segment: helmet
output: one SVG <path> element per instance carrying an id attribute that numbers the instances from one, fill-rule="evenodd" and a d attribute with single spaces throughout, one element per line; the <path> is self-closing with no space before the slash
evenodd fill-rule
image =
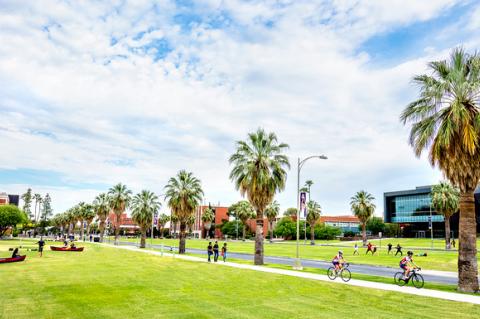
<path id="1" fill-rule="evenodd" d="M 337 252 L 341 255 L 344 253 L 342 252 L 344 251 L 340 250 Z"/>
<path id="2" fill-rule="evenodd" d="M 412 251 L 408 251 L 407 254 L 408 255 L 410 256 L 414 254 L 413 253 Z"/>

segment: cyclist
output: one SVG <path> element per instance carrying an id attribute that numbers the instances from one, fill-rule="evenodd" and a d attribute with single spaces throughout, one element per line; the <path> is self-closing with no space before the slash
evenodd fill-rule
<path id="1" fill-rule="evenodd" d="M 343 251 L 339 250 L 337 255 L 333 257 L 332 264 L 334 265 L 336 273 L 337 272 L 342 268 L 346 261 L 345 260 L 343 257 Z"/>
<path id="2" fill-rule="evenodd" d="M 413 261 L 413 253 L 412 251 L 408 251 L 407 254 L 407 256 L 403 257 L 400 262 L 400 267 L 404 272 L 404 278 L 402 279 L 406 280 L 407 279 L 412 268 L 414 267 L 418 268 L 418 267 Z"/>

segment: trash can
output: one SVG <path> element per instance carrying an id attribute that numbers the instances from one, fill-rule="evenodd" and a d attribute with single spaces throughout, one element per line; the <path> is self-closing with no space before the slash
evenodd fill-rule
<path id="1" fill-rule="evenodd" d="M 95 242 L 100 242 L 100 238 L 98 237 L 94 237 L 93 240 Z"/>

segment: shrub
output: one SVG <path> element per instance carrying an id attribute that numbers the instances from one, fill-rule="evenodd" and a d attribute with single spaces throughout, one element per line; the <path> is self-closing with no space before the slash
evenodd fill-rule
<path id="1" fill-rule="evenodd" d="M 355 232 L 351 231 L 345 231 L 344 233 L 344 237 L 353 237 L 355 236 Z"/>
<path id="2" fill-rule="evenodd" d="M 11 227 L 15 228 L 17 224 L 23 223 L 27 221 L 27 218 L 24 212 L 23 212 L 17 207 L 13 205 L 4 205 L 0 207 L 0 237 Z"/>
<path id="3" fill-rule="evenodd" d="M 315 227 L 315 237 L 316 239 L 327 240 L 331 240 L 338 236 L 342 233 L 341 229 L 337 227 L 327 226 L 324 224 L 317 224 Z"/>
<path id="4" fill-rule="evenodd" d="M 367 222 L 366 227 L 367 231 L 370 231 L 373 235 L 377 235 L 380 232 L 384 232 L 385 224 L 382 219 L 383 218 L 377 217 L 371 217 Z M 360 228 L 361 230 L 361 226 L 359 226 Z"/>
<path id="5" fill-rule="evenodd" d="M 285 239 L 296 239 L 296 223 L 289 217 L 284 217 L 277 223 L 275 228 L 274 231 L 274 235 L 277 236 L 281 237 Z"/>

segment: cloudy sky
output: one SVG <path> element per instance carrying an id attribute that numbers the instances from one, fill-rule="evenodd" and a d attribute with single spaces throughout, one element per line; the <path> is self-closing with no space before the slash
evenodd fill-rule
<path id="1" fill-rule="evenodd" d="M 434 1 L 397 0 L 387 1 L 239 1 L 235 0 L 175 1 L 36 1 L 0 1 L 0 191 L 21 194 L 30 186 L 37 193 L 51 193 L 55 214 L 81 201 L 89 201 L 115 183 L 123 182 L 135 192 L 145 188 L 161 194 L 166 181 L 181 169 L 192 171 L 202 181 L 206 203 L 228 205 L 241 198 L 229 179 L 228 159 L 235 148 L 235 142 L 259 127 L 276 132 L 280 140 L 291 145 L 288 154 L 292 163 L 286 190 L 276 196 L 283 209 L 296 204 L 296 158 L 325 153 L 329 160 L 310 160 L 302 170 L 302 183 L 307 179 L 313 180 L 312 197 L 322 205 L 324 214 L 349 214 L 349 198 L 358 190 L 365 189 L 376 196 L 377 216 L 383 213 L 383 192 L 436 183 L 442 176 L 424 159 L 416 159 L 407 142 L 408 129 L 399 122 L 400 111 L 418 94 L 411 82 L 412 75 L 424 72 L 426 61 L 445 58 L 451 48 L 461 45 L 471 52 L 480 48 L 480 4 L 475 1 L 438 0 Z"/>

